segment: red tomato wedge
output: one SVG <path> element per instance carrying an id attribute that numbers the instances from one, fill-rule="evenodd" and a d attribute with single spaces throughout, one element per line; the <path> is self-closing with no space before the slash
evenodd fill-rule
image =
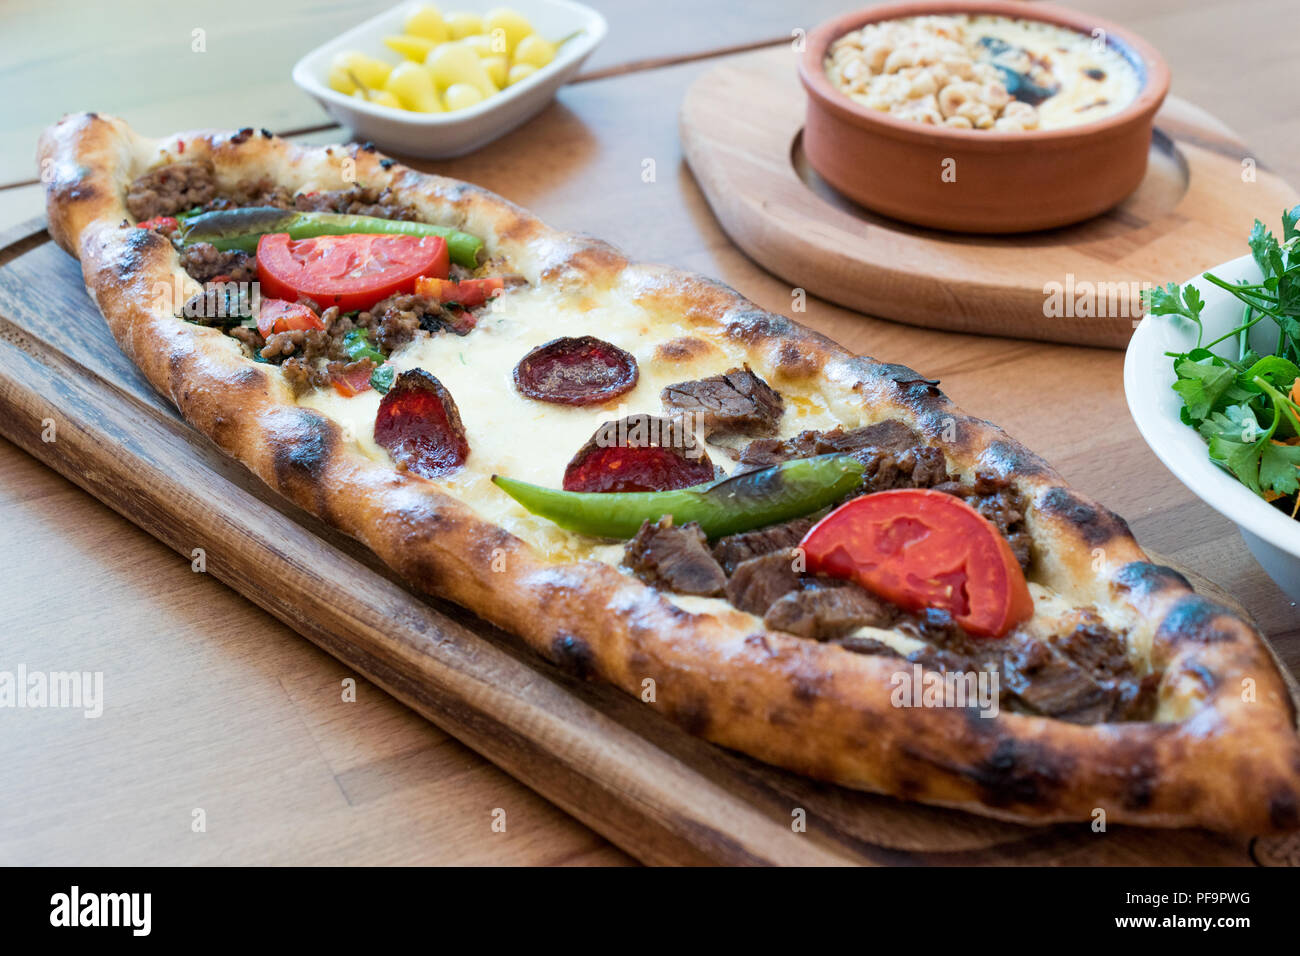
<path id="1" fill-rule="evenodd" d="M 307 306 L 281 299 L 264 297 L 260 301 L 257 319 L 258 332 L 265 338 L 273 334 L 287 331 L 325 328 L 323 321 Z"/>
<path id="2" fill-rule="evenodd" d="M 466 308 L 472 308 L 483 305 L 504 290 L 504 280 L 500 277 L 494 277 L 456 281 L 431 277 L 422 277 L 417 280 L 415 290 L 419 294 L 437 298 L 440 302 L 458 304 Z"/>
<path id="3" fill-rule="evenodd" d="M 331 384 L 338 393 L 346 397 L 352 397 L 372 388 L 371 381 L 373 367 L 368 367 L 359 362 L 357 367 L 346 372 L 331 368 L 330 373 Z"/>
<path id="4" fill-rule="evenodd" d="M 324 236 L 294 241 L 285 233 L 262 235 L 257 248 L 258 275 L 263 294 L 292 301 L 307 297 L 324 309 L 335 305 L 344 312 L 366 309 L 388 296 L 414 291 L 415 281 L 420 276 L 446 276 L 449 269 L 449 254 L 444 238 L 395 235 L 355 234 Z"/>
<path id="5" fill-rule="evenodd" d="M 952 495 L 925 489 L 901 489 L 874 493 L 855 498 L 829 514 L 810 530 L 801 543 L 810 571 L 848 579 L 910 611 L 932 608 L 945 609 L 969 634 L 997 638 L 1033 615 L 1033 602 L 1022 571 L 1009 546 L 995 526 L 964 501 Z"/>

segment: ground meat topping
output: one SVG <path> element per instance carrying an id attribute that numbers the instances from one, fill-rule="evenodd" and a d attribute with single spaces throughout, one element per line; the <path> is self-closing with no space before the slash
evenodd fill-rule
<path id="1" fill-rule="evenodd" d="M 661 391 L 661 400 L 668 411 L 695 416 L 705 437 L 716 432 L 747 434 L 763 434 L 773 432 L 784 410 L 784 401 L 780 395 L 745 365 L 708 378 L 669 385 Z"/>
<path id="2" fill-rule="evenodd" d="M 357 316 L 356 325 L 373 330 L 372 341 L 384 350 L 390 352 L 409 342 L 418 329 L 433 333 L 448 331 L 464 336 L 475 326 L 475 320 L 471 314 L 446 308 L 434 297 L 414 294 L 399 294 L 388 297 Z"/>
<path id="3" fill-rule="evenodd" d="M 172 216 L 210 201 L 217 195 L 214 171 L 210 163 L 195 161 L 184 161 L 167 164 L 151 171 L 135 180 L 128 189 L 126 202 L 129 213 L 137 220 L 147 220 L 159 216 Z"/>
<path id="4" fill-rule="evenodd" d="M 623 564 L 645 583 L 678 593 L 703 596 L 721 595 L 726 584 L 726 574 L 709 552 L 706 539 L 698 523 L 691 522 L 681 526 L 673 525 L 671 516 L 664 516 L 658 523 L 644 522 L 636 536 L 627 544 Z"/>
<path id="5" fill-rule="evenodd" d="M 180 253 L 180 265 L 192 278 L 201 283 L 207 283 L 223 275 L 228 281 L 241 282 L 251 282 L 257 280 L 257 266 L 255 257 L 238 250 L 220 251 L 210 243 L 199 242 L 182 249 Z"/>

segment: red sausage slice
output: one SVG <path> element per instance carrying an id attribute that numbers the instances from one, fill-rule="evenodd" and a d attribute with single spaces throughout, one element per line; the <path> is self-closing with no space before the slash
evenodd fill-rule
<path id="1" fill-rule="evenodd" d="M 660 491 L 688 487 L 711 481 L 715 476 L 715 470 L 704 449 L 692 433 L 685 430 L 680 422 L 643 413 L 604 423 L 569 463 L 564 476 L 563 487 L 566 491 L 599 492 Z"/>
<path id="2" fill-rule="evenodd" d="M 533 349 L 523 357 L 514 370 L 514 381 L 518 390 L 528 398 L 558 404 L 583 406 L 605 403 L 633 389 L 638 382 L 639 372 L 635 358 L 627 352 L 607 342 L 591 336 L 557 338 Z"/>
<path id="3" fill-rule="evenodd" d="M 401 468 L 428 478 L 440 477 L 460 467 L 468 456 L 469 446 L 457 407 L 450 393 L 437 378 L 422 369 L 413 369 L 401 373 L 380 403 L 374 430 L 375 441 L 390 452 Z"/>

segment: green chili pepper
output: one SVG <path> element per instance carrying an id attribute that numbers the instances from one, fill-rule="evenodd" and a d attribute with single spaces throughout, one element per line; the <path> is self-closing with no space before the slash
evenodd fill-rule
<path id="1" fill-rule="evenodd" d="M 864 470 L 862 463 L 844 455 L 826 455 L 791 461 L 686 489 L 658 492 L 583 493 L 551 489 L 497 475 L 491 480 L 530 512 L 550 520 L 565 529 L 594 536 L 623 539 L 634 537 L 644 521 L 671 515 L 676 523 L 698 522 L 707 538 L 716 538 L 804 516 L 838 501 L 860 485 Z"/>
<path id="2" fill-rule="evenodd" d="M 350 361 L 356 362 L 364 358 L 370 358 L 377 365 L 382 365 L 388 358 L 370 345 L 367 329 L 362 328 L 350 331 L 344 335 L 342 343 L 344 350 Z"/>
<path id="3" fill-rule="evenodd" d="M 386 394 L 391 389 L 395 376 L 395 370 L 393 366 L 388 364 L 378 366 L 373 372 L 370 379 L 371 387 L 381 394 Z"/>
<path id="4" fill-rule="evenodd" d="M 253 254 L 262 235 L 273 233 L 286 233 L 294 240 L 330 235 L 353 234 L 382 234 L 442 237 L 446 240 L 451 260 L 470 269 L 478 266 L 483 243 L 478 237 L 447 227 L 424 223 L 345 214 L 285 210 L 267 206 L 212 211 L 188 218 L 181 223 L 180 236 L 183 246 L 206 241 L 222 251 L 237 250 Z"/>

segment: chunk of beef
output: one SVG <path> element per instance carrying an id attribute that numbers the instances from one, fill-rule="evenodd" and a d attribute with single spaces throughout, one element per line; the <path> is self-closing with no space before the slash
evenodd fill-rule
<path id="1" fill-rule="evenodd" d="M 739 460 L 741 464 L 752 467 L 765 467 L 784 461 L 831 453 L 852 454 L 870 448 L 900 453 L 918 443 L 918 438 L 913 430 L 900 421 L 889 419 L 876 424 L 848 430 L 839 427 L 826 431 L 806 430 L 789 439 L 760 439 L 750 442 L 740 453 Z"/>
<path id="2" fill-rule="evenodd" d="M 833 639 L 832 642 L 850 651 L 863 654 L 899 658 L 903 656 L 893 647 L 874 638 L 861 635 L 849 634 L 839 639 Z"/>
<path id="3" fill-rule="evenodd" d="M 1109 719 L 1118 702 L 1116 690 L 1101 685 L 1088 673 L 1045 642 L 1021 635 L 1012 637 L 1003 660 L 1002 677 L 1006 690 L 1034 712 L 1076 723 L 1091 724 Z"/>
<path id="4" fill-rule="evenodd" d="M 705 536 L 697 523 L 691 522 L 681 526 L 673 525 L 671 516 L 664 516 L 658 523 L 644 522 L 637 534 L 626 546 L 623 564 L 645 583 L 666 590 L 689 595 L 716 596 L 722 593 L 726 585 L 726 577 L 721 567 L 710 554 Z"/>
<path id="5" fill-rule="evenodd" d="M 936 489 L 961 497 L 992 522 L 1006 539 L 1022 568 L 1028 569 L 1032 560 L 1032 540 L 1025 521 L 1026 507 L 1022 493 L 1009 478 L 978 470 L 969 486 L 956 481 L 946 481 L 935 485 Z"/>
<path id="6" fill-rule="evenodd" d="M 793 551 L 787 549 L 752 558 L 740 563 L 726 583 L 726 596 L 732 605 L 743 611 L 763 616 L 774 603 L 785 594 L 799 589 L 801 585 L 801 574 L 795 569 L 797 556 Z"/>
<path id="7" fill-rule="evenodd" d="M 882 627 L 888 626 L 894 615 L 890 608 L 857 585 L 847 584 L 839 586 L 805 582 L 804 590 L 788 592 L 771 604 L 764 616 L 764 626 L 820 641 L 840 638 L 863 626 Z"/>
<path id="8" fill-rule="evenodd" d="M 207 204 L 216 194 L 215 172 L 209 162 L 183 161 L 161 166 L 136 179 L 128 188 L 126 202 L 129 213 L 137 220 L 145 220 L 160 216 L 174 216 L 195 206 Z"/>
<path id="9" fill-rule="evenodd" d="M 200 242 L 184 248 L 180 254 L 180 266 L 199 283 L 207 283 L 220 276 L 225 276 L 232 282 L 251 282 L 256 280 L 258 275 L 255 257 L 238 250 L 222 251 L 210 243 Z"/>
<path id="10" fill-rule="evenodd" d="M 713 548 L 714 556 L 728 574 L 732 574 L 740 563 L 751 558 L 777 551 L 796 547 L 813 525 L 813 521 L 807 518 L 799 518 L 787 522 L 752 531 L 730 535 L 718 539 Z"/>
<path id="11" fill-rule="evenodd" d="M 662 390 L 661 399 L 667 410 L 697 417 L 703 433 L 707 436 L 715 432 L 747 434 L 763 434 L 773 432 L 784 410 L 784 401 L 778 393 L 745 365 L 708 378 L 672 384 Z"/>

